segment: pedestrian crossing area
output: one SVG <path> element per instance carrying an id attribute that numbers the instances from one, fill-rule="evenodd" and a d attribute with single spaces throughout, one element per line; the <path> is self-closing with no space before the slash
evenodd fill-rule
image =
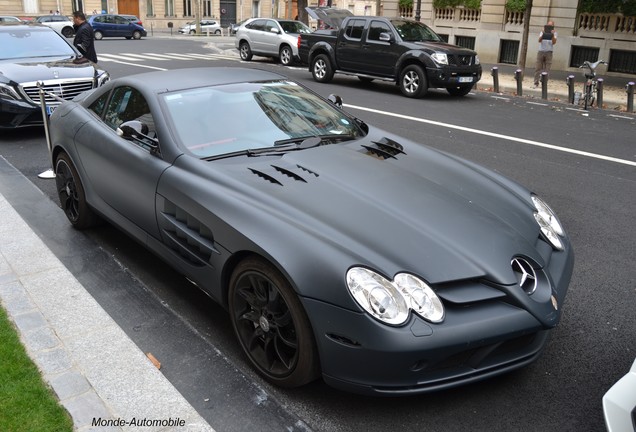
<path id="1" fill-rule="evenodd" d="M 114 54 L 98 53 L 98 62 L 132 62 L 137 63 L 150 61 L 154 62 L 159 61 L 159 62 L 180 61 L 195 61 L 208 60 L 212 61 L 219 60 L 234 60 L 239 61 L 238 52 L 235 56 L 228 54 L 210 54 L 188 53 L 122 53 Z"/>

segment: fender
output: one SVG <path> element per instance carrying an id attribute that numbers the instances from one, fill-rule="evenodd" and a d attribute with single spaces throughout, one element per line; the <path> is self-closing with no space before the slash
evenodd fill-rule
<path id="1" fill-rule="evenodd" d="M 401 72 L 407 65 L 412 64 L 420 64 L 423 68 L 425 70 L 430 67 L 435 67 L 435 63 L 433 61 L 430 57 L 430 53 L 422 49 L 412 49 L 402 54 L 396 63 L 394 70 L 394 75 L 397 82 Z"/>
<path id="2" fill-rule="evenodd" d="M 313 61 L 316 56 L 320 54 L 327 54 L 330 60 L 334 66 L 334 70 L 339 69 L 338 62 L 336 61 L 336 57 L 334 47 L 328 43 L 324 41 L 319 41 L 310 48 L 308 59 L 308 68 L 310 72 L 311 70 Z"/>

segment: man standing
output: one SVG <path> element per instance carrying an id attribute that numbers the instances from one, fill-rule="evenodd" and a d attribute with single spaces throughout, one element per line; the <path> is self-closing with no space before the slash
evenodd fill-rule
<path id="1" fill-rule="evenodd" d="M 537 58 L 534 77 L 534 86 L 539 87 L 540 77 L 543 72 L 549 72 L 551 67 L 553 55 L 553 47 L 557 41 L 557 34 L 554 28 L 554 21 L 548 21 L 540 35 L 538 40 L 540 44 L 539 50 L 537 54 Z"/>
<path id="2" fill-rule="evenodd" d="M 94 33 L 90 24 L 86 20 L 85 14 L 79 10 L 72 13 L 75 32 L 73 44 L 85 58 L 97 64 L 97 57 L 94 45 Z"/>

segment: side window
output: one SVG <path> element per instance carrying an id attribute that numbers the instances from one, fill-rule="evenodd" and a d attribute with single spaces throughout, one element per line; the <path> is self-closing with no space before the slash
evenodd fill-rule
<path id="1" fill-rule="evenodd" d="M 257 20 L 251 23 L 246 26 L 247 27 L 253 30 L 264 30 L 265 26 L 265 20 Z"/>
<path id="2" fill-rule="evenodd" d="M 114 23 L 119 25 L 128 24 L 128 21 L 123 18 L 124 17 L 118 16 L 114 16 Z"/>
<path id="3" fill-rule="evenodd" d="M 379 41 L 380 33 L 391 33 L 391 29 L 385 22 L 379 21 L 371 21 L 368 32 L 367 39 L 371 41 Z"/>
<path id="4" fill-rule="evenodd" d="M 345 33 L 346 36 L 351 39 L 355 39 L 360 40 L 362 36 L 363 31 L 366 20 L 350 20 L 346 28 Z"/>
<path id="5" fill-rule="evenodd" d="M 273 20 L 267 20 L 264 31 L 265 30 L 267 32 L 271 32 L 272 29 L 274 29 L 278 30 L 278 26 L 276 24 Z"/>
<path id="6" fill-rule="evenodd" d="M 93 111 L 98 117 L 101 117 L 104 111 L 104 109 L 110 93 L 106 93 L 103 95 L 95 101 L 89 106 L 89 110 Z"/>
<path id="7" fill-rule="evenodd" d="M 145 124 L 148 128 L 148 135 L 152 137 L 156 136 L 155 127 L 155 123 L 147 103 L 142 94 L 134 88 L 123 86 L 115 89 L 106 109 L 104 120 L 106 124 L 115 130 L 124 122 L 132 120 L 138 120 Z"/>

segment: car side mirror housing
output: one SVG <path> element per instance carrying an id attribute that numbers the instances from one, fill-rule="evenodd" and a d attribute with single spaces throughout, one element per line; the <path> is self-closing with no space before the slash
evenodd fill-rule
<path id="1" fill-rule="evenodd" d="M 279 34 L 280 33 L 278 29 L 273 27 L 271 29 L 270 27 L 270 32 L 277 34 Z"/>
<path id="2" fill-rule="evenodd" d="M 392 33 L 386 32 L 384 32 L 379 35 L 379 41 L 388 42 L 394 42 L 394 37 Z"/>
<path id="3" fill-rule="evenodd" d="M 117 130 L 118 135 L 126 139 L 130 139 L 135 137 L 138 135 L 147 135 L 149 130 L 147 125 L 137 120 L 133 120 L 122 123 Z"/>
<path id="4" fill-rule="evenodd" d="M 343 104 L 343 100 L 342 99 L 339 95 L 331 94 L 328 97 L 328 101 L 333 105 L 339 108 L 342 108 Z"/>

